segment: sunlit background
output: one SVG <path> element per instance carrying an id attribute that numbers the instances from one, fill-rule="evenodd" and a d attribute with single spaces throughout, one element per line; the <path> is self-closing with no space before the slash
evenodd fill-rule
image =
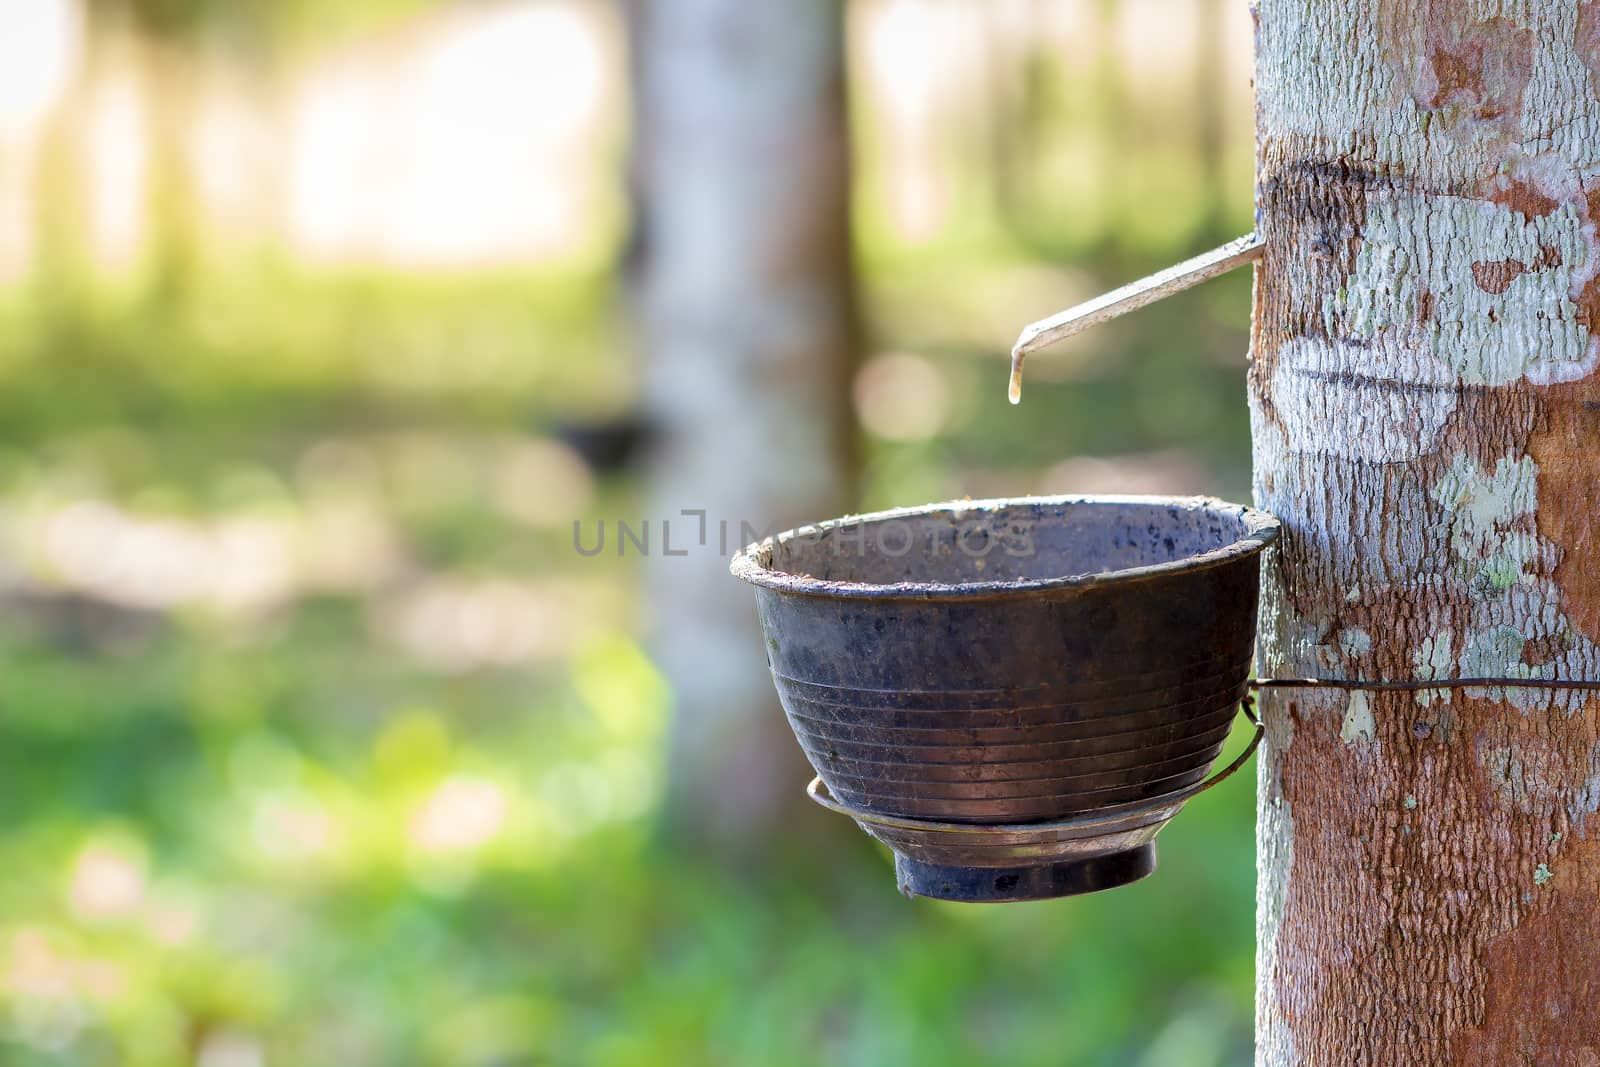
<path id="1" fill-rule="evenodd" d="M 628 329 L 629 21 L 605 0 L 0 0 L 0 977 L 0 1063 L 23 1065 L 849 1065 L 1086 1064 L 1204 1067 L 1248 1058 L 1254 876 L 1248 775 L 1195 802 L 1162 838 L 1162 870 L 1141 884 L 1096 898 L 985 908 L 901 899 L 883 855 L 846 823 L 794 809 L 733 845 L 670 827 L 669 750 L 686 711 L 652 644 L 662 628 L 697 632 L 647 592 L 668 557 L 575 552 L 573 525 L 651 518 L 645 346 Z M 1237 274 L 1105 327 L 1032 362 L 1024 405 L 1005 404 L 1005 353 L 1021 324 L 1251 228 L 1250 30 L 1244 4 L 1216 0 L 849 0 L 847 48 L 860 352 L 843 390 L 856 420 L 862 507 L 1039 491 L 1206 492 L 1248 498 L 1248 433 L 1243 397 L 1249 278 Z"/>

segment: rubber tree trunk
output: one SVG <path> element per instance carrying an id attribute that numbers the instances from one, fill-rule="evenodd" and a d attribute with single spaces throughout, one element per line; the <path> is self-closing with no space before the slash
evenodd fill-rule
<path id="1" fill-rule="evenodd" d="M 759 839 L 791 804 L 802 803 L 808 771 L 775 699 L 750 590 L 727 575 L 727 555 L 740 541 L 846 511 L 853 494 L 849 386 L 855 335 L 849 225 L 849 159 L 843 75 L 843 13 L 838 0 L 637 0 L 629 6 L 635 123 L 633 170 L 635 232 L 630 266 L 654 437 L 651 516 L 672 522 L 675 552 L 688 545 L 687 556 L 667 558 L 659 549 L 647 566 L 657 655 L 676 691 L 676 711 L 671 740 L 669 820 L 733 852 Z M 684 510 L 707 512 L 707 544 L 697 543 L 699 518 Z"/>
<path id="2" fill-rule="evenodd" d="M 1413 0 L 1260 0 L 1258 7 L 1258 205 L 1268 253 L 1258 271 L 1250 380 L 1258 503 L 1284 519 L 1287 533 L 1264 612 L 1263 673 L 1389 679 L 1489 676 L 1600 679 L 1599 382 L 1595 377 L 1600 306 L 1600 3 Z M 1600 699 L 1530 689 L 1273 695 L 1262 702 L 1270 735 L 1259 763 L 1258 1064 L 1600 1064 L 1600 727 Z"/>

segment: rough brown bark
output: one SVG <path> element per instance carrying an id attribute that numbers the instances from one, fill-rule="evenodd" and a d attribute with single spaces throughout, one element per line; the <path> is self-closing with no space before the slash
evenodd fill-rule
<path id="1" fill-rule="evenodd" d="M 1258 204 L 1268 252 L 1258 272 L 1250 381 L 1258 503 L 1286 522 L 1279 568 L 1269 579 L 1259 663 L 1262 673 L 1379 679 L 1503 676 L 1600 679 L 1600 528 L 1594 484 L 1600 413 L 1596 334 L 1600 329 L 1600 3 L 1434 0 L 1260 0 L 1258 7 Z M 1292 692 L 1263 699 L 1269 737 L 1259 762 L 1258 1064 L 1482 1064 L 1600 1066 L 1600 701 L 1583 694 L 1514 689 L 1416 693 Z"/>
<path id="2" fill-rule="evenodd" d="M 844 91 L 843 16 L 839 0 L 632 0 L 628 7 L 633 71 L 635 232 L 631 266 L 653 439 L 652 519 L 672 522 L 675 544 L 688 555 L 669 559 L 658 548 L 647 569 L 656 653 L 675 689 L 668 809 L 680 828 L 734 853 L 762 840 L 789 805 L 804 805 L 803 786 L 809 774 L 775 698 L 749 590 L 728 576 L 723 544 L 829 517 L 846 510 L 853 493 L 849 387 L 855 332 L 849 229 L 849 158 Z M 680 515 L 685 509 L 706 511 L 709 543 L 696 543 L 698 518 Z"/>

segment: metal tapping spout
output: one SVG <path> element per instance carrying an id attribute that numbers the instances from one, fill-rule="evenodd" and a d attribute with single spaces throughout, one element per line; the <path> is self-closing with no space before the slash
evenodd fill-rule
<path id="1" fill-rule="evenodd" d="M 1027 355 L 1089 328 L 1159 300 L 1256 260 L 1263 256 L 1264 242 L 1253 232 L 1217 248 L 1035 322 L 1024 327 L 1012 349 L 1008 397 L 1012 404 L 1020 403 L 1022 368 Z"/>

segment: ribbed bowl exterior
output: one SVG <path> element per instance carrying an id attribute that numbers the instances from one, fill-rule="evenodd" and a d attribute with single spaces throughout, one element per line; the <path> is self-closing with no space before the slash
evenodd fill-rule
<path id="1" fill-rule="evenodd" d="M 835 798 L 872 813 L 946 822 L 1021 823 L 1059 819 L 1094 809 L 1158 797 L 1202 780 L 1220 752 L 1247 684 L 1253 651 L 1260 555 L 1258 550 L 1126 581 L 946 598 L 909 595 L 838 596 L 757 586 L 758 605 L 777 691 L 798 741 Z"/>

